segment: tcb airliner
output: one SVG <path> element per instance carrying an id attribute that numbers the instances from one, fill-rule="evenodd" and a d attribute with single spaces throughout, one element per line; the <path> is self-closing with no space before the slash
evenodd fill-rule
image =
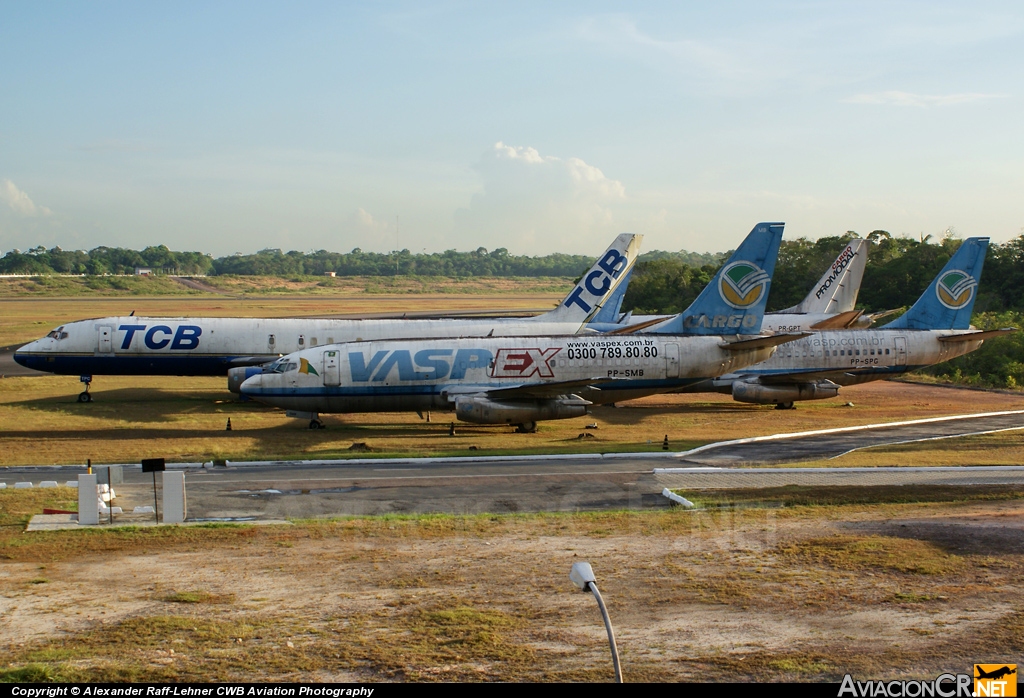
<path id="1" fill-rule="evenodd" d="M 643 235 L 621 233 L 554 310 L 535 317 L 487 319 L 335 319 L 110 317 L 78 321 L 59 326 L 45 337 L 19 348 L 13 358 L 24 367 L 52 373 L 81 376 L 86 389 L 77 397 L 81 403 L 93 401 L 89 388 L 94 375 L 229 375 L 229 386 L 235 390 L 247 376 L 260 371 L 259 366 L 294 351 L 343 342 L 402 338 L 516 336 L 586 333 L 588 321 L 596 317 L 609 297 L 629 275 L 638 254 Z"/>
<path id="2" fill-rule="evenodd" d="M 537 421 L 583 416 L 590 405 L 610 403 L 677 389 L 766 359 L 777 346 L 803 335 L 761 336 L 759 331 L 783 230 L 783 223 L 758 224 L 688 309 L 649 334 L 419 339 L 346 343 L 305 350 L 285 356 L 241 385 L 242 395 L 288 410 L 288 415 L 310 420 L 310 428 L 323 428 L 320 413 L 387 411 L 453 410 L 459 420 L 481 424 L 515 424 L 522 433 L 535 430 Z"/>

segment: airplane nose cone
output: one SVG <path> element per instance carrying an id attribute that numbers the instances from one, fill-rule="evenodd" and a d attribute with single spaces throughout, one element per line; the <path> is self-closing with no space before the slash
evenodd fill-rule
<path id="1" fill-rule="evenodd" d="M 239 388 L 239 392 L 243 395 L 258 395 L 263 387 L 263 374 L 252 376 L 242 382 Z"/>
<path id="2" fill-rule="evenodd" d="M 40 360 L 39 357 L 31 355 L 31 353 L 37 351 L 39 343 L 37 340 L 21 347 L 15 351 L 13 357 L 16 363 L 28 368 L 36 368 L 36 363 Z"/>

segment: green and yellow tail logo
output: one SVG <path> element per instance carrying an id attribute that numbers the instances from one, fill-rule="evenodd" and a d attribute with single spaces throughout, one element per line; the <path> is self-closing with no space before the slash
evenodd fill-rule
<path id="1" fill-rule="evenodd" d="M 743 309 L 753 306 L 765 296 L 770 282 L 770 277 L 764 270 L 749 262 L 739 261 L 725 267 L 719 277 L 719 291 L 722 298 L 727 304 L 734 308 Z"/>
<path id="2" fill-rule="evenodd" d="M 953 270 L 943 275 L 939 280 L 936 286 L 936 292 L 938 299 L 942 305 L 950 309 L 957 310 L 967 305 L 973 299 L 974 291 L 978 284 L 977 280 L 963 271 Z"/>
<path id="3" fill-rule="evenodd" d="M 300 363 L 299 372 L 304 374 L 311 375 L 319 376 L 319 374 L 316 370 L 310 363 L 306 358 L 300 358 Z"/>

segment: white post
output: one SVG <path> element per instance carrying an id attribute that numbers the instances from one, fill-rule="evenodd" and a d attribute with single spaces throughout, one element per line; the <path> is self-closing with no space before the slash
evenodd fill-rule
<path id="1" fill-rule="evenodd" d="M 99 521 L 98 499 L 97 492 L 97 475 L 93 474 L 79 474 L 78 479 L 78 525 L 97 525 Z"/>
<path id="2" fill-rule="evenodd" d="M 182 523 L 185 519 L 185 484 L 183 471 L 166 471 L 162 472 L 163 480 L 163 523 Z"/>

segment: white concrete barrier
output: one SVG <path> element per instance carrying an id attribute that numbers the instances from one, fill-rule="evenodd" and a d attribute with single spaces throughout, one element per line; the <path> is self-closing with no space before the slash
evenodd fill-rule
<path id="1" fill-rule="evenodd" d="M 95 474 L 80 474 L 78 477 L 78 507 L 79 513 L 78 517 L 79 525 L 95 525 L 99 523 L 98 513 L 99 514 L 97 491 L 97 479 Z"/>
<path id="2" fill-rule="evenodd" d="M 55 481 L 42 481 L 39 485 L 40 488 L 54 488 L 58 487 L 58 483 Z"/>
<path id="3" fill-rule="evenodd" d="M 29 482 L 18 482 L 13 486 L 17 489 L 24 489 L 33 488 L 33 483 Z"/>
<path id="4" fill-rule="evenodd" d="M 674 493 L 669 488 L 664 488 L 662 494 L 664 496 L 686 508 L 694 508 L 695 505 L 689 500 Z"/>
<path id="5" fill-rule="evenodd" d="M 137 506 L 133 508 L 133 513 L 139 514 L 148 513 L 155 513 L 153 506 Z"/>
<path id="6" fill-rule="evenodd" d="M 180 523 L 185 520 L 186 512 L 184 471 L 163 471 L 163 523 Z"/>
<path id="7" fill-rule="evenodd" d="M 7 488 L 7 484 L 2 482 L 0 482 L 0 489 L 5 489 Z"/>
<path id="8" fill-rule="evenodd" d="M 76 481 L 66 481 L 65 486 L 70 487 L 77 488 L 78 486 L 78 482 Z"/>

